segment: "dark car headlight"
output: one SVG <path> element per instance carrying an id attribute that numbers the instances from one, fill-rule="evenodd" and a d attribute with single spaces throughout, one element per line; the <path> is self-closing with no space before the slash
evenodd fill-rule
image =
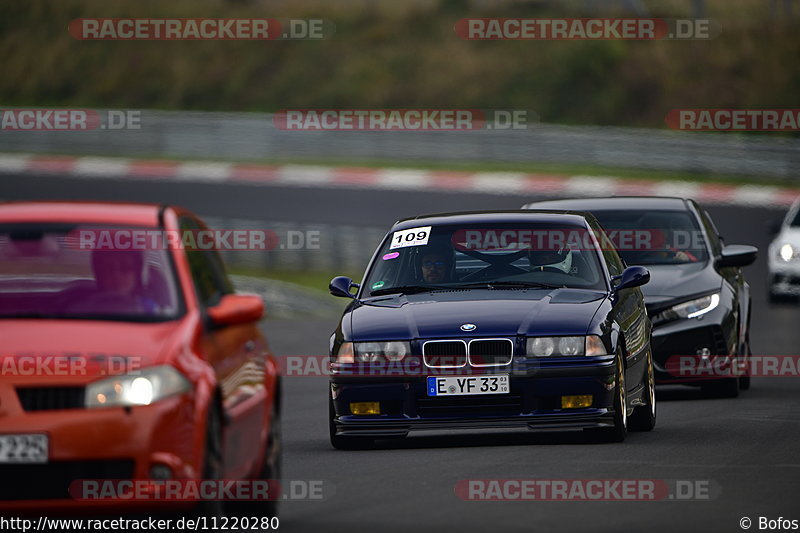
<path id="1" fill-rule="evenodd" d="M 342 343 L 336 355 L 337 362 L 342 363 L 369 362 L 377 362 L 382 359 L 392 362 L 397 362 L 403 360 L 411 351 L 409 342 L 405 341 L 387 341 L 385 342 L 370 342 Z"/>
<path id="2" fill-rule="evenodd" d="M 526 356 L 533 357 L 568 356 L 596 356 L 607 355 L 607 350 L 601 338 L 595 335 L 587 336 L 538 337 L 528 337 L 526 345 Z"/>
<path id="3" fill-rule="evenodd" d="M 684 318 L 685 319 L 697 318 L 713 310 L 719 305 L 720 299 L 720 293 L 714 293 L 705 296 L 675 305 L 659 313 L 653 317 L 653 323 L 660 323 Z"/>

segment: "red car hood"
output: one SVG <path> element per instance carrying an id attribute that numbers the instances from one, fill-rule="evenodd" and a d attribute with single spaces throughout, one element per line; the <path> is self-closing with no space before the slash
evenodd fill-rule
<path id="1" fill-rule="evenodd" d="M 76 381 L 101 375 L 117 374 L 167 362 L 177 354 L 188 331 L 189 325 L 185 319 L 159 323 L 134 323 L 103 321 L 34 319 L 29 320 L 0 320 L 0 370 L 3 376 L 34 379 L 51 377 L 71 377 Z"/>

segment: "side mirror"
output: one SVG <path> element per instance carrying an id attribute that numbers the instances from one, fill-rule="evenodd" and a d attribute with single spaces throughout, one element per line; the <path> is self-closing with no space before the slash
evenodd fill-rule
<path id="1" fill-rule="evenodd" d="M 222 326 L 252 322 L 256 322 L 262 318 L 264 314 L 264 303 L 261 297 L 256 295 L 240 294 L 227 294 L 222 297 L 217 305 L 207 309 L 208 316 L 212 324 L 216 326 Z"/>
<path id="2" fill-rule="evenodd" d="M 716 258 L 715 263 L 718 268 L 731 267 L 742 267 L 752 264 L 756 259 L 758 250 L 756 247 L 747 245 L 729 245 L 722 248 L 720 256 Z"/>
<path id="3" fill-rule="evenodd" d="M 639 266 L 631 266 L 626 268 L 622 274 L 613 278 L 612 281 L 620 280 L 619 284 L 615 286 L 616 291 L 642 286 L 650 281 L 650 272 L 645 267 Z"/>
<path id="4" fill-rule="evenodd" d="M 783 221 L 782 219 L 777 219 L 769 221 L 768 226 L 769 235 L 774 236 L 780 233 L 782 227 Z"/>
<path id="5" fill-rule="evenodd" d="M 351 278 L 344 276 L 337 276 L 330 281 L 329 288 L 330 293 L 334 296 L 355 299 L 355 296 L 350 292 L 351 288 L 360 288 L 359 284 L 354 282 Z"/>

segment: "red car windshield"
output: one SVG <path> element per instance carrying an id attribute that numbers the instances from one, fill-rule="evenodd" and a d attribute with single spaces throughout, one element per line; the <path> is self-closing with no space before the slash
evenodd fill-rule
<path id="1" fill-rule="evenodd" d="M 83 247 L 76 237 L 83 230 L 96 233 L 98 226 L 69 224 L 26 224 L 0 224 L 0 318 L 58 318 L 133 321 L 162 321 L 177 318 L 182 311 L 182 304 L 167 250 L 161 249 L 116 250 Z M 119 230 L 124 228 L 104 226 L 103 229 Z"/>

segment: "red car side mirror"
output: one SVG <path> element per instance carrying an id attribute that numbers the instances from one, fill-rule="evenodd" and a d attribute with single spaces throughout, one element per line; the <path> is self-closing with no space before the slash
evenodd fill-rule
<path id="1" fill-rule="evenodd" d="M 221 326 L 252 322 L 260 320 L 264 314 L 264 304 L 261 296 L 241 294 L 229 294 L 223 296 L 217 305 L 211 307 L 207 310 L 209 318 L 214 325 Z"/>

